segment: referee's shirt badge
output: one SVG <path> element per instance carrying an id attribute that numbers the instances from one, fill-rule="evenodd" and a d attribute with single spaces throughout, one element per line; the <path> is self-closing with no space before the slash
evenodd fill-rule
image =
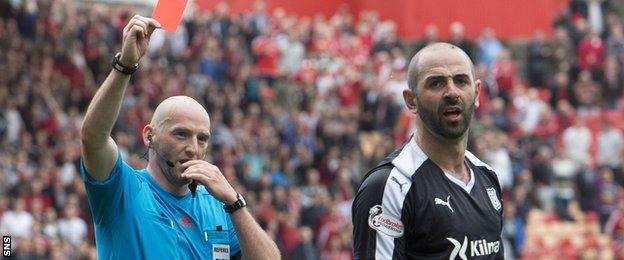
<path id="1" fill-rule="evenodd" d="M 486 188 L 487 193 L 491 202 L 493 206 L 497 211 L 501 209 L 502 205 L 500 201 L 497 196 L 496 190 L 492 187 L 490 188 Z"/>
<path id="2" fill-rule="evenodd" d="M 213 260 L 229 260 L 230 258 L 230 246 L 225 244 L 213 244 Z"/>
<path id="3" fill-rule="evenodd" d="M 376 205 L 370 208 L 369 213 L 368 223 L 371 228 L 378 231 L 391 237 L 398 238 L 403 236 L 404 230 L 404 226 L 401 220 L 391 216 L 384 213 L 381 205 Z"/>

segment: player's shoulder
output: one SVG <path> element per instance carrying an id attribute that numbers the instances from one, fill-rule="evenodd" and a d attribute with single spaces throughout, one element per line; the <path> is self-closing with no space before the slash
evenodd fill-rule
<path id="1" fill-rule="evenodd" d="M 428 158 L 422 149 L 415 142 L 414 138 L 410 138 L 401 148 L 397 149 L 391 153 L 385 158 L 375 167 L 366 174 L 362 183 L 361 187 L 372 185 L 384 185 L 393 170 L 395 170 L 397 174 L 403 176 L 403 178 L 413 180 L 413 175 L 417 173 L 419 168 L 423 166 L 425 162 Z"/>
<path id="2" fill-rule="evenodd" d="M 492 167 L 481 160 L 478 157 L 468 150 L 466 150 L 465 155 L 469 162 L 475 166 L 486 170 L 489 172 L 495 173 Z"/>
<path id="3" fill-rule="evenodd" d="M 492 166 L 490 166 L 481 160 L 469 150 L 466 150 L 465 153 L 466 158 L 474 165 L 478 167 L 484 167 L 489 170 L 492 171 L 493 171 L 491 167 Z"/>
<path id="4" fill-rule="evenodd" d="M 466 151 L 465 155 L 468 160 L 476 169 L 476 173 L 480 174 L 484 174 L 488 178 L 497 180 L 498 179 L 496 173 L 492 167 L 478 158 L 478 157 L 471 152 L 467 150 Z"/>
<path id="5" fill-rule="evenodd" d="M 368 172 L 367 173 L 360 186 L 360 190 L 367 187 L 380 186 L 384 186 L 394 166 L 389 163 L 385 163 L 387 164 L 382 164 L 375 167 Z"/>

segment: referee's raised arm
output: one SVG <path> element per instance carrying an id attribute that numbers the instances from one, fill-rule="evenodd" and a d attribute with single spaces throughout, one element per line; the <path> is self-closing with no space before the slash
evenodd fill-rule
<path id="1" fill-rule="evenodd" d="M 81 129 L 81 149 L 84 165 L 89 176 L 96 180 L 103 180 L 107 178 L 117 159 L 118 149 L 116 144 L 110 136 L 111 131 L 119 113 L 123 95 L 133 70 L 147 50 L 149 39 L 153 31 L 160 26 L 159 22 L 153 19 L 136 15 L 131 19 L 123 30 L 121 54 L 115 56 L 113 63 L 113 69 L 97 91 L 88 107 Z"/>

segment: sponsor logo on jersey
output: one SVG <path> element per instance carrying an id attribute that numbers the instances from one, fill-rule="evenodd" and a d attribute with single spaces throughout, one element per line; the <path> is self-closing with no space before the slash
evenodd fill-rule
<path id="1" fill-rule="evenodd" d="M 398 238 L 403 236 L 404 232 L 404 226 L 401 220 L 389 215 L 385 214 L 381 205 L 376 205 L 370 208 L 369 213 L 368 223 L 370 227 L 378 231 L 391 237 Z"/>
<path id="2" fill-rule="evenodd" d="M 453 238 L 447 237 L 446 239 L 450 241 L 453 244 L 454 248 L 449 256 L 449 260 L 453 260 L 458 257 L 463 260 L 467 260 L 469 254 L 470 258 L 481 256 L 485 256 L 498 253 L 500 250 L 500 241 L 496 241 L 490 242 L 484 239 L 469 241 L 465 235 L 462 244 L 457 240 Z M 470 250 L 468 255 L 466 254 L 468 249 Z"/>
<path id="3" fill-rule="evenodd" d="M 502 205 L 500 201 L 497 196 L 496 190 L 492 187 L 490 188 L 486 188 L 487 193 L 493 206 L 497 211 L 501 209 L 502 207 Z"/>
<path id="4" fill-rule="evenodd" d="M 448 195 L 445 202 L 444 200 L 438 198 L 434 198 L 434 201 L 435 205 L 442 205 L 447 206 L 450 210 L 450 211 L 454 213 L 454 211 L 450 204 L 450 199 L 451 195 Z"/>

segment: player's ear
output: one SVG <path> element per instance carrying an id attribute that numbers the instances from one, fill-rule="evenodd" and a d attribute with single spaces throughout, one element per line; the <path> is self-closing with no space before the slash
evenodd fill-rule
<path id="1" fill-rule="evenodd" d="M 406 89 L 404 90 L 403 91 L 403 97 L 405 101 L 406 105 L 410 112 L 414 113 L 412 114 L 417 114 L 418 112 L 417 100 L 415 94 L 416 96 L 415 92 L 410 89 Z"/>
<path id="2" fill-rule="evenodd" d="M 476 79 L 478 80 L 475 80 L 475 98 L 474 103 L 475 101 L 475 107 L 477 107 L 478 108 L 480 104 L 479 101 L 479 97 L 482 83 L 480 79 Z"/>

